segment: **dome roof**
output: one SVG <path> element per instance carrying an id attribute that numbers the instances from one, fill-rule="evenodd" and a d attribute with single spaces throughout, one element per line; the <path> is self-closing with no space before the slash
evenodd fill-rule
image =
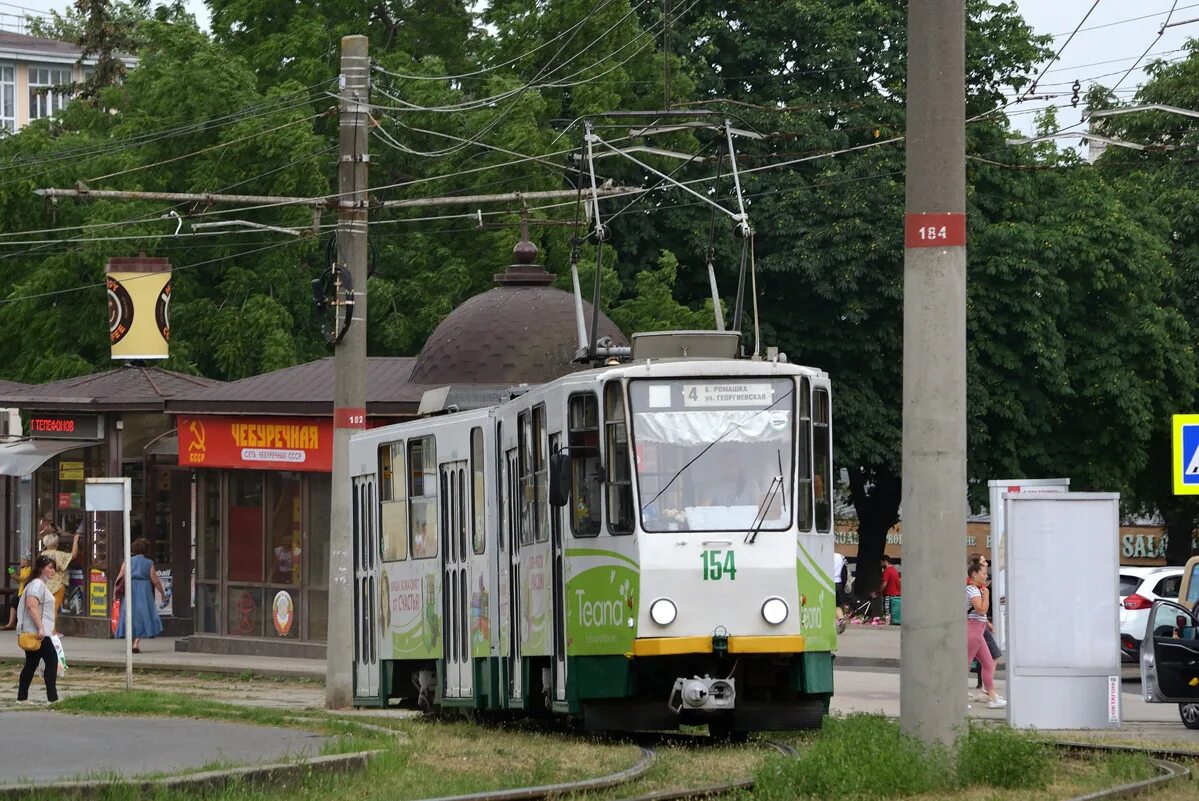
<path id="1" fill-rule="evenodd" d="M 543 383 L 582 368 L 573 362 L 578 341 L 574 295 L 550 286 L 555 277 L 534 264 L 538 251 L 522 229 L 522 238 L 513 250 L 517 263 L 494 277 L 498 286 L 466 301 L 447 316 L 429 337 L 413 368 L 410 381 L 417 384 L 498 384 Z M 627 345 L 627 340 L 611 320 L 600 313 L 599 337 L 610 337 L 615 345 Z M 590 328 L 592 312 L 591 305 L 583 301 L 585 323 Z"/>

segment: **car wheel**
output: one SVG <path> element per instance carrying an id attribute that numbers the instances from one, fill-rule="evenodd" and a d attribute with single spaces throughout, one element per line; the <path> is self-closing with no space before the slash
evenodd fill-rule
<path id="1" fill-rule="evenodd" d="M 1179 713 L 1184 726 L 1190 729 L 1199 729 L 1199 703 L 1187 703 L 1179 705 Z"/>

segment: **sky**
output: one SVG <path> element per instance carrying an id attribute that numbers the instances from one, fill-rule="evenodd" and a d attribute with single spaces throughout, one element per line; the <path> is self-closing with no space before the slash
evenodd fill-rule
<path id="1" fill-rule="evenodd" d="M 1081 96 L 1096 81 L 1112 87 L 1149 47 L 1148 55 L 1120 84 L 1120 96 L 1128 99 L 1145 76 L 1140 66 L 1156 57 L 1179 58 L 1181 48 L 1188 37 L 1199 37 L 1199 21 L 1168 28 L 1158 37 L 1163 22 L 1176 23 L 1199 19 L 1199 0 L 1035 0 L 1015 0 L 1022 14 L 1036 32 L 1054 36 L 1052 48 L 1063 48 L 1059 60 L 1041 67 L 1045 71 L 1038 84 L 1038 94 L 1058 95 L 1048 99 L 1023 102 L 1011 108 L 1011 119 L 1021 130 L 1030 133 L 1034 130 L 1036 111 L 1050 104 L 1065 106 L 1057 110 L 1062 128 L 1078 124 L 1081 114 L 1070 106 L 1073 81 L 1079 80 Z M 25 13 L 67 8 L 71 0 L 0 0 L 0 27 L 11 30 Z M 202 0 L 187 0 L 187 7 L 205 27 L 209 16 Z M 1085 16 L 1086 21 L 1067 45 L 1067 39 Z"/>

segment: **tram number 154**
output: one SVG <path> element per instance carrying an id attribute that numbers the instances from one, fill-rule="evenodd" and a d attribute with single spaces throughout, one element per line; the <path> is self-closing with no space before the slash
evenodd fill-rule
<path id="1" fill-rule="evenodd" d="M 737 569 L 735 565 L 735 555 L 734 551 L 706 550 L 701 553 L 703 568 L 703 580 L 717 581 L 726 578 L 731 581 L 735 579 Z"/>

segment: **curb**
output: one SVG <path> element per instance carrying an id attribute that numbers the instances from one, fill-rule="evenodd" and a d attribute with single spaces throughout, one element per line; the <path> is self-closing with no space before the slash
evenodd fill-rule
<path id="1" fill-rule="evenodd" d="M 270 678 L 293 678 L 319 680 L 325 680 L 325 673 L 324 669 L 292 667 L 253 667 L 241 665 L 224 665 L 220 664 L 202 665 L 174 662 L 139 662 L 135 660 L 134 669 L 139 672 L 144 671 L 187 673 L 209 673 L 229 675 L 240 675 L 248 672 L 257 677 Z M 123 659 L 77 657 L 68 659 L 71 667 L 97 667 L 123 670 L 126 666 Z M 5 655 L 1 655 L 0 664 L 21 666 L 24 662 L 24 658 Z"/>
<path id="2" fill-rule="evenodd" d="M 75 798 L 93 798 L 101 796 L 115 787 L 135 788 L 144 793 L 151 793 L 157 790 L 187 790 L 204 792 L 221 789 L 235 782 L 241 782 L 248 786 L 263 785 L 281 786 L 293 781 L 302 782 L 314 774 L 341 774 L 365 769 L 370 759 L 381 751 L 366 751 L 347 754 L 320 756 L 293 762 L 250 766 L 148 780 L 135 779 L 67 781 L 0 786 L 0 799 L 44 798 L 48 793 Z"/>

